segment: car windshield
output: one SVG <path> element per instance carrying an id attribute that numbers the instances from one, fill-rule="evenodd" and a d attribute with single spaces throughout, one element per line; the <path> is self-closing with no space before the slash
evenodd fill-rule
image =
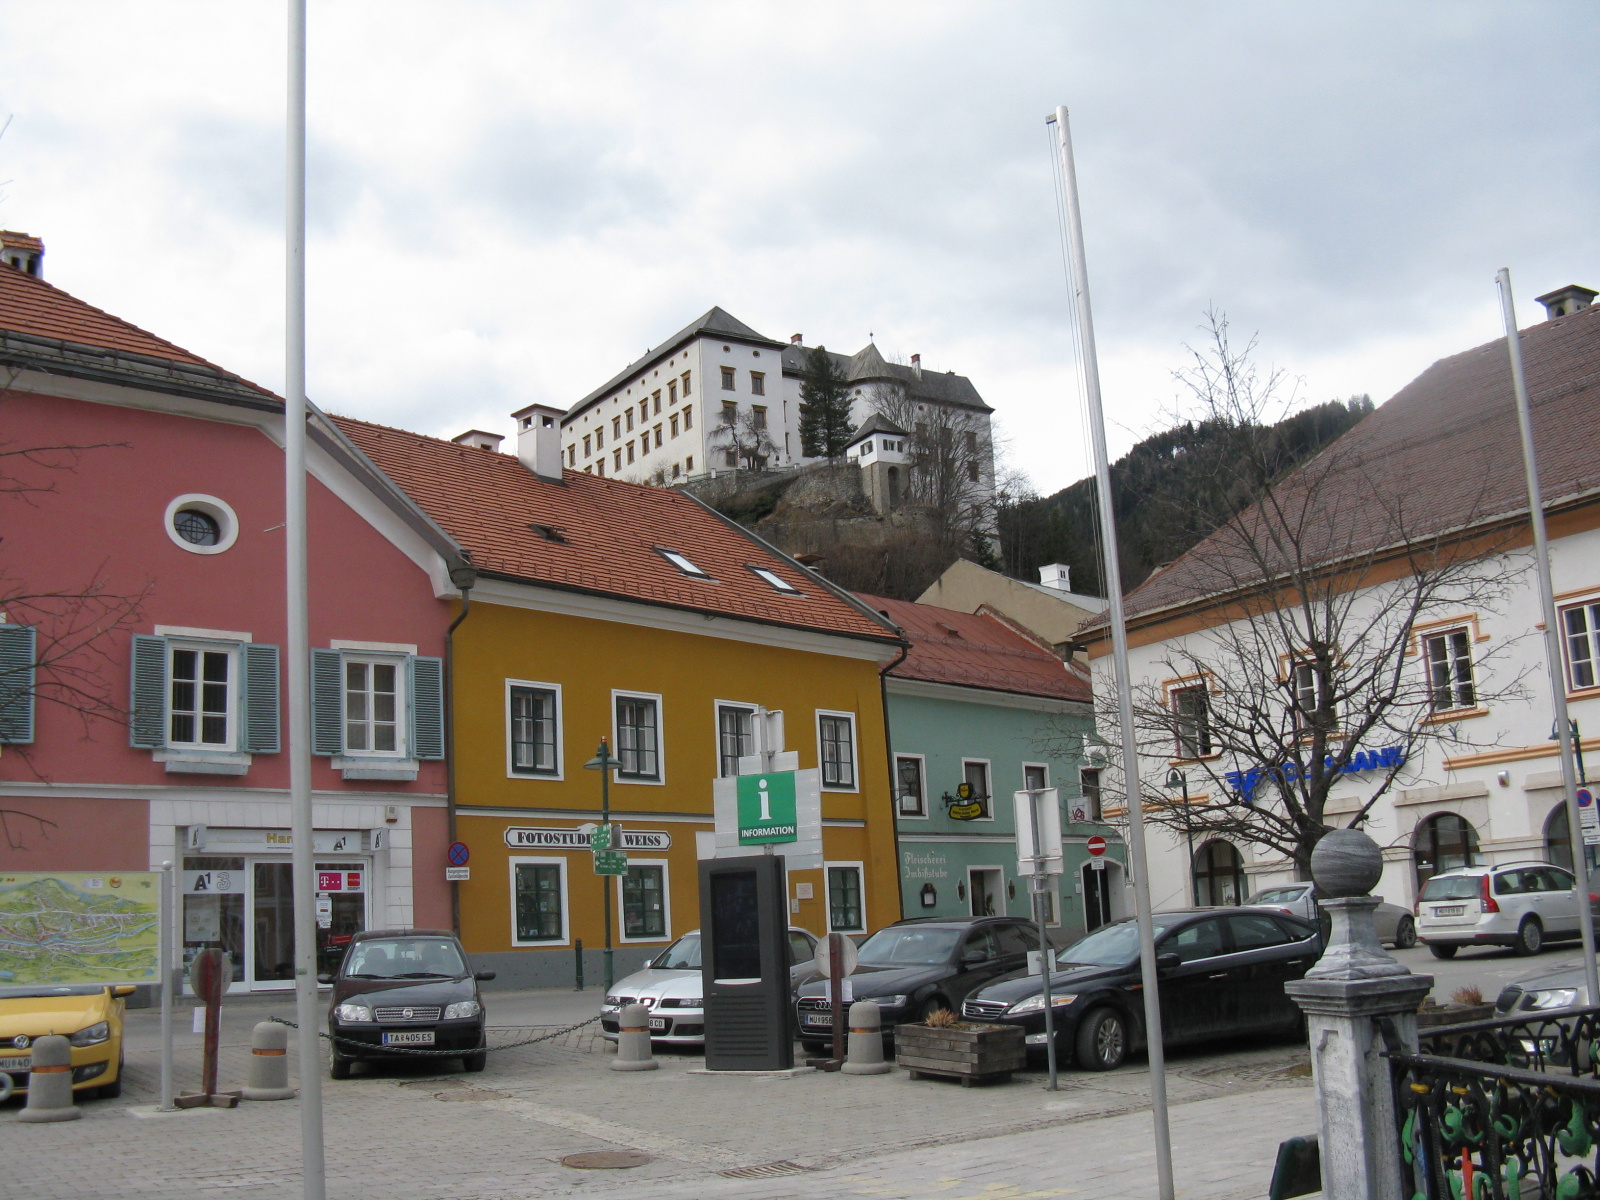
<path id="1" fill-rule="evenodd" d="M 1260 892 L 1247 901 L 1247 905 L 1261 905 L 1282 904 L 1296 902 L 1304 897 L 1305 888 L 1275 888 Z"/>
<path id="2" fill-rule="evenodd" d="M 1480 876 L 1435 876 L 1426 881 L 1419 898 L 1427 901 L 1437 900 L 1470 899 L 1479 898 L 1481 891 Z"/>
<path id="3" fill-rule="evenodd" d="M 700 970 L 702 966 L 701 959 L 701 945 L 699 932 L 683 935 L 657 958 L 651 965 L 654 969 Z"/>
<path id="4" fill-rule="evenodd" d="M 963 933 L 963 929 L 948 927 L 898 926 L 884 929 L 873 935 L 859 948 L 859 962 L 871 965 L 934 965 L 947 963 Z"/>
<path id="5" fill-rule="evenodd" d="M 0 989 L 0 999 L 27 998 L 40 998 L 95 995 L 105 991 L 107 985 L 64 985 L 36 986 L 6 988 Z"/>
<path id="6" fill-rule="evenodd" d="M 1136 922 L 1128 920 L 1105 926 L 1057 953 L 1057 965 L 1120 966 L 1131 962 L 1138 957 L 1138 927 Z M 1158 939 L 1176 918 L 1163 919 L 1158 916 L 1154 921 L 1154 936 Z"/>
<path id="7" fill-rule="evenodd" d="M 376 939 L 356 942 L 351 948 L 344 964 L 343 973 L 346 977 L 387 979 L 451 977 L 466 975 L 467 969 L 460 951 L 453 939 L 438 937 L 414 937 L 394 939 Z"/>

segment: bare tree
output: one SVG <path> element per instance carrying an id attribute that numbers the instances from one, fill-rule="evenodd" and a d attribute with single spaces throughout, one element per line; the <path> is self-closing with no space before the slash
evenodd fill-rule
<path id="1" fill-rule="evenodd" d="M 734 457 L 733 467 L 751 471 L 765 470 L 778 449 L 769 432 L 766 413 L 763 409 L 738 410 L 730 406 L 724 409 L 724 416 L 714 430 L 711 441 L 712 449 L 724 455 L 732 453 Z"/>
<path id="2" fill-rule="evenodd" d="M 1214 802 L 1191 806 L 1159 776 L 1144 780 L 1144 808 L 1152 819 L 1201 843 L 1211 835 L 1254 844 L 1287 860 L 1306 879 L 1312 849 L 1328 828 L 1329 793 L 1346 775 L 1359 770 L 1378 783 L 1353 825 L 1391 788 L 1416 773 L 1411 764 L 1430 744 L 1467 745 L 1451 715 L 1523 695 L 1521 675 L 1493 669 L 1509 647 L 1432 663 L 1417 627 L 1467 611 L 1494 612 L 1504 603 L 1524 565 L 1507 551 L 1513 533 L 1467 536 L 1483 507 L 1440 518 L 1384 473 L 1384 463 L 1363 455 L 1360 439 L 1347 436 L 1286 474 L 1294 455 L 1274 438 L 1272 413 L 1293 401 L 1283 376 L 1253 366 L 1254 339 L 1240 350 L 1231 344 L 1225 316 L 1208 313 L 1208 342 L 1178 376 L 1208 419 L 1225 427 L 1206 490 L 1188 498 L 1185 518 L 1211 522 L 1210 534 L 1169 570 L 1182 573 L 1182 597 L 1203 604 L 1203 628 L 1165 641 L 1165 652 L 1133 694 L 1139 751 L 1146 761 L 1180 759 L 1192 792 L 1207 791 Z M 1102 730 L 1116 729 L 1114 696 L 1100 696 Z M 1239 512 L 1238 488 L 1259 498 Z M 1479 464 L 1457 462 L 1451 470 L 1472 472 Z M 1160 572 L 1145 587 L 1162 587 Z"/>

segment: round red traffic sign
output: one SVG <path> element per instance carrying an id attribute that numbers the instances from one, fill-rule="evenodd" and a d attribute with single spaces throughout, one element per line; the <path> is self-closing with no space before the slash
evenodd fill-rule
<path id="1" fill-rule="evenodd" d="M 463 866 L 468 863 L 470 855 L 469 849 L 465 843 L 458 841 L 451 844 L 448 849 L 447 854 L 449 864 L 453 866 Z"/>
<path id="2" fill-rule="evenodd" d="M 1089 854 L 1094 857 L 1100 857 L 1106 853 L 1107 845 L 1106 839 L 1102 836 L 1094 835 L 1087 839 L 1086 848 Z"/>

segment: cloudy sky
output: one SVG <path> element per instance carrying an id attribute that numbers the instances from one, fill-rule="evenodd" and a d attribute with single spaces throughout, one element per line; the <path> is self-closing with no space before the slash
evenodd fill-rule
<path id="1" fill-rule="evenodd" d="M 1157 426 L 1174 403 L 1172 376 L 1208 305 L 1220 307 L 1314 401 L 1367 391 L 1381 401 L 1434 359 L 1496 336 L 1494 270 L 1512 268 L 1524 325 L 1541 315 L 1533 296 L 1572 281 L 1600 287 L 1600 6 L 1591 1 L 1342 3 L 718 2 L 311 0 L 310 393 L 324 408 L 448 437 L 470 426 L 509 431 L 508 412 L 534 400 L 566 406 L 715 303 L 767 335 L 856 351 L 871 337 L 885 353 L 968 374 L 997 412 L 1015 464 L 1048 493 L 1086 472 L 1045 116 L 1058 103 L 1072 109 L 1104 386 L 1116 449 Z M 283 5 L 271 2 L 0 2 L 0 225 L 45 237 L 50 281 L 250 378 L 282 386 Z"/>

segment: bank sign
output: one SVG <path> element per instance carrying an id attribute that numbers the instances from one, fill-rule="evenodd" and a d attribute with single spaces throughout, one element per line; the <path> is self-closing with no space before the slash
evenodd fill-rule
<path id="1" fill-rule="evenodd" d="M 1325 773 L 1355 774 L 1373 770 L 1389 770 L 1401 768 L 1407 762 L 1403 747 L 1391 746 L 1376 750 L 1358 750 L 1342 764 L 1337 763 L 1335 756 L 1325 756 L 1323 766 Z M 1270 779 L 1291 783 L 1299 781 L 1303 776 L 1297 764 L 1287 763 L 1276 767 L 1255 767 L 1242 771 L 1225 772 L 1223 778 L 1230 791 L 1249 802 L 1260 785 Z"/>
<path id="2" fill-rule="evenodd" d="M 798 840 L 798 827 L 795 772 L 770 772 L 764 774 L 742 775 L 737 778 L 738 841 L 743 845 L 793 842 Z"/>

